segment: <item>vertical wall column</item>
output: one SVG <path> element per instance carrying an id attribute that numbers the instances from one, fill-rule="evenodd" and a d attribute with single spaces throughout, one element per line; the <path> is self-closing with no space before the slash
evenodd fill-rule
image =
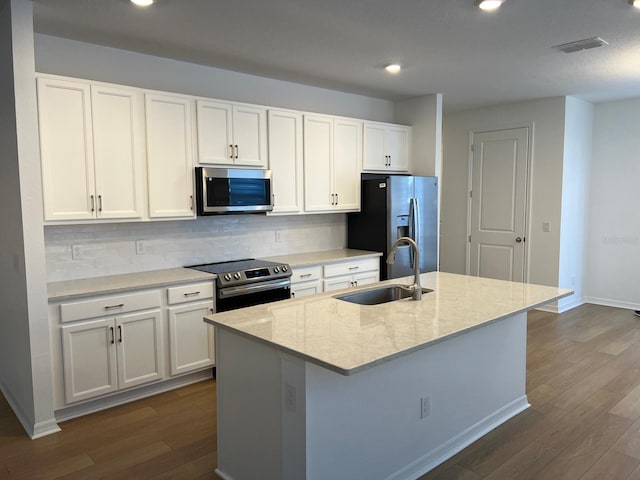
<path id="1" fill-rule="evenodd" d="M 0 152 L 0 201 L 3 225 L 0 231 L 0 269 L 3 287 L 0 291 L 0 303 L 4 307 L 0 323 L 0 389 L 29 435 L 34 438 L 59 430 L 54 418 L 48 317 L 41 186 L 35 82 L 32 0 L 0 0 Z"/>

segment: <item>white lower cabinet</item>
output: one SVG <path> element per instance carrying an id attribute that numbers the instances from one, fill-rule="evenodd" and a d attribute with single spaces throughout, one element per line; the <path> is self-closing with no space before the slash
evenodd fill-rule
<path id="1" fill-rule="evenodd" d="M 298 298 L 313 295 L 323 292 L 322 283 L 322 265 L 314 265 L 316 266 L 298 267 L 292 268 L 291 285 L 291 297 Z"/>
<path id="2" fill-rule="evenodd" d="M 176 375 L 214 365 L 215 360 L 214 345 L 214 327 L 203 322 L 203 317 L 214 312 L 213 302 L 209 301 L 199 302 L 169 308 L 169 342 L 170 364 L 170 375 Z"/>
<path id="3" fill-rule="evenodd" d="M 163 378 L 162 318 L 160 310 L 156 309 L 66 325 L 61 326 L 65 400 L 70 403 L 158 380 Z"/>
<path id="4" fill-rule="evenodd" d="M 363 259 L 339 261 L 328 264 L 292 268 L 291 287 L 292 297 L 299 298 L 325 292 L 371 284 L 379 281 L 379 257 L 369 257 Z"/>
<path id="5" fill-rule="evenodd" d="M 379 260 L 377 257 L 358 260 L 341 262 L 324 266 L 324 278 L 323 287 L 325 292 L 330 291 L 371 284 L 379 281 Z"/>

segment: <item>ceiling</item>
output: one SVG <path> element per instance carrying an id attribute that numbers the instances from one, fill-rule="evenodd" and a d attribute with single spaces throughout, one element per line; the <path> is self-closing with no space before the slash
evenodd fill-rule
<path id="1" fill-rule="evenodd" d="M 640 9 L 633 8 L 624 0 L 509 0 L 496 12 L 484 12 L 474 6 L 474 0 L 159 0 L 147 10 L 134 6 L 127 0 L 34 0 L 34 27 L 36 32 L 198 63 L 226 69 L 392 100 L 399 100 L 438 92 L 443 93 L 445 109 L 450 111 L 521 100 L 560 95 L 574 95 L 593 102 L 606 101 L 640 96 Z M 555 45 L 598 36 L 610 45 L 569 55 L 550 48 Z M 392 61 L 403 64 L 402 73 L 392 76 L 381 68 Z"/>

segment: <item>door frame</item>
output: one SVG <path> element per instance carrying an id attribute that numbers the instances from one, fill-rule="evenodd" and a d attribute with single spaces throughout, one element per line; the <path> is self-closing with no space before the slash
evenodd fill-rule
<path id="1" fill-rule="evenodd" d="M 524 128 L 528 128 L 528 133 L 527 137 L 528 143 L 527 153 L 525 203 L 524 248 L 523 281 L 529 283 L 530 244 L 529 235 L 530 228 L 531 208 L 530 193 L 533 189 L 531 184 L 534 156 L 533 142 L 535 130 L 535 122 L 531 122 L 520 122 L 506 125 L 504 124 L 495 126 L 472 128 L 469 132 L 468 159 L 467 205 L 466 250 L 465 274 L 470 276 L 470 242 L 472 219 L 472 201 L 473 159 L 474 155 L 473 148 L 474 139 L 476 134 L 505 130 Z"/>

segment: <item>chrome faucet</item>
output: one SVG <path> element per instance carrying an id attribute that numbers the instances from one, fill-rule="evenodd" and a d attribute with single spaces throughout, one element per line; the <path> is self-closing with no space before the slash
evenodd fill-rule
<path id="1" fill-rule="evenodd" d="M 413 300 L 421 300 L 422 296 L 422 290 L 420 278 L 419 261 L 419 251 L 417 243 L 412 239 L 408 237 L 400 237 L 393 243 L 386 261 L 387 264 L 393 264 L 395 260 L 396 249 L 402 244 L 407 244 L 414 250 L 414 283 L 409 286 L 402 286 L 402 288 L 412 293 Z"/>

